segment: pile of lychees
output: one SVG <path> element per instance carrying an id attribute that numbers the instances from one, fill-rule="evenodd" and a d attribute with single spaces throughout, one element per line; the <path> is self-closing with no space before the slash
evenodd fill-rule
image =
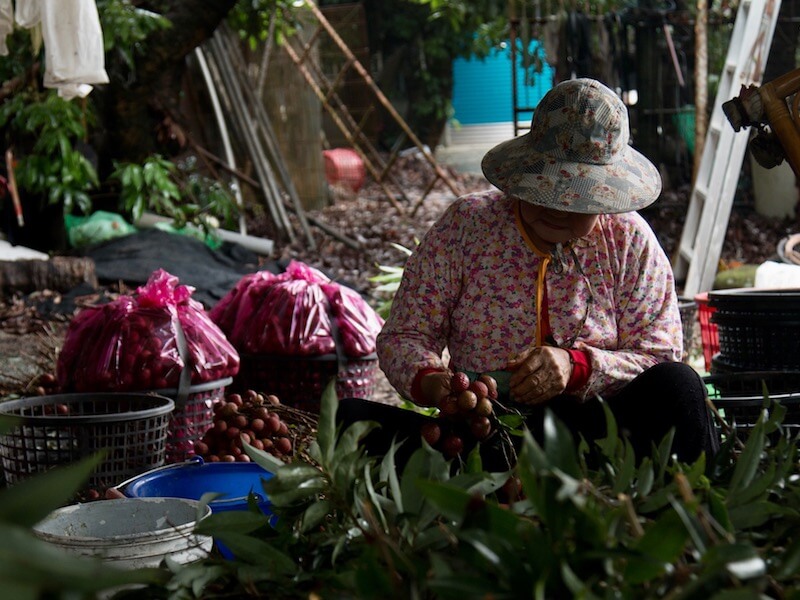
<path id="1" fill-rule="evenodd" d="M 241 394 L 230 393 L 223 400 L 214 406 L 214 421 L 201 440 L 195 443 L 195 453 L 210 462 L 249 462 L 251 458 L 244 452 L 243 445 L 245 443 L 281 458 L 291 455 L 293 448 L 293 443 L 289 436 L 289 429 L 276 411 L 276 407 L 280 406 L 280 400 L 274 395 L 264 395 L 250 389 Z"/>
<path id="2" fill-rule="evenodd" d="M 451 458 L 461 454 L 465 447 L 465 441 L 482 441 L 489 437 L 493 431 L 494 401 L 498 399 L 497 382 L 492 376 L 481 374 L 475 381 L 471 381 L 465 372 L 455 372 L 451 379 L 450 393 L 439 402 L 438 418 L 434 421 L 426 422 L 421 429 L 422 436 L 427 443 Z M 470 435 L 473 439 L 467 440 Z"/>

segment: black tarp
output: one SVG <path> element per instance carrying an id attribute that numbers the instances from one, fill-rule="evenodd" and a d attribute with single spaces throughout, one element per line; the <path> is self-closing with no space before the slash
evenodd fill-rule
<path id="1" fill-rule="evenodd" d="M 238 244 L 225 243 L 216 251 L 194 238 L 169 233 L 155 229 L 147 229 L 128 236 L 117 238 L 84 250 L 82 254 L 95 260 L 97 278 L 101 284 L 121 281 L 132 287 L 144 284 L 155 270 L 162 269 L 177 277 L 181 283 L 196 288 L 192 297 L 209 309 L 231 289 L 245 274 L 265 269 L 278 273 L 284 270 L 276 263 L 259 264 L 259 255 Z"/>

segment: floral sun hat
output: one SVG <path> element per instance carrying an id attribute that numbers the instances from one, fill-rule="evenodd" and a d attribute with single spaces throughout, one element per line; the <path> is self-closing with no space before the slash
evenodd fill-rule
<path id="1" fill-rule="evenodd" d="M 627 108 L 612 90 L 595 80 L 584 78 L 561 82 L 545 95 L 535 109 L 530 131 L 526 134 L 501 143 L 490 150 L 482 159 L 482 170 L 489 181 L 507 194 L 533 204 L 564 211 L 588 214 L 617 213 L 639 210 L 656 201 L 661 190 L 661 180 L 658 170 L 648 159 L 629 145 L 630 134 Z"/>

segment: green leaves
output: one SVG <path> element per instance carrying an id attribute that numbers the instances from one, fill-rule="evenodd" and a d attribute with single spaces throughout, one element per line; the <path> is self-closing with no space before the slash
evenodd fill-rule
<path id="1" fill-rule="evenodd" d="M 796 441 L 775 434 L 782 413 L 767 411 L 741 454 L 731 444 L 707 467 L 704 457 L 692 464 L 677 463 L 671 454 L 672 433 L 655 445 L 652 456 L 636 458 L 628 442 L 617 438 L 612 412 L 606 411 L 609 435 L 591 448 L 572 439 L 571 433 L 551 414 L 547 415 L 541 444 L 526 430 L 517 464 L 511 472 L 489 473 L 449 461 L 424 443 L 398 471 L 395 443 L 384 457 L 366 457 L 358 443 L 376 424 L 363 422 L 339 431 L 334 416 L 339 402 L 331 386 L 322 398 L 319 433 L 306 459 L 283 464 L 249 448 L 247 454 L 276 474 L 263 486 L 273 504 L 273 518 L 254 510 L 236 515 L 214 515 L 199 525 L 234 550 L 237 558 L 213 580 L 193 567 L 189 576 L 179 570 L 170 585 L 203 589 L 207 598 L 214 588 L 235 595 L 234 584 L 254 594 L 307 598 L 309 591 L 339 597 L 459 598 L 486 595 L 496 598 L 651 598 L 756 598 L 765 589 L 788 598 L 799 585 L 800 480 L 796 473 Z M 524 499 L 507 505 L 497 503 L 505 483 L 512 476 L 521 480 Z"/>
<path id="2" fill-rule="evenodd" d="M 224 224 L 231 224 L 238 211 L 233 196 L 218 183 L 196 174 L 193 160 L 176 164 L 158 155 L 154 155 L 145 159 L 144 164 L 116 163 L 111 178 L 121 183 L 120 202 L 123 209 L 131 214 L 134 224 L 140 220 L 146 210 L 172 219 L 174 228 L 179 229 L 192 224 L 210 236 L 219 225 L 219 219 Z"/>
<path id="3" fill-rule="evenodd" d="M 50 470 L 0 491 L 0 522 L 27 527 L 33 526 L 44 518 L 54 510 L 68 503 L 86 482 L 94 470 L 103 461 L 103 455 L 99 454 L 69 466 Z"/>
<path id="4" fill-rule="evenodd" d="M 128 0 L 97 0 L 97 4 L 103 32 L 113 32 L 113 35 L 104 35 L 104 50 L 108 53 L 116 53 L 123 61 L 130 70 L 135 70 L 135 58 L 140 56 L 144 50 L 142 46 L 148 35 L 155 31 L 171 27 L 170 21 L 155 12 L 138 8 Z"/>
<path id="5" fill-rule="evenodd" d="M 376 311 L 384 318 L 388 318 L 394 295 L 398 289 L 404 272 L 404 267 L 399 267 L 383 265 L 376 265 L 380 273 L 368 279 L 371 283 L 379 284 L 375 287 L 376 291 L 385 295 L 386 299 L 379 304 Z M 407 256 L 411 255 L 413 251 L 399 244 L 391 243 L 394 248 Z M 420 242 L 415 240 L 417 244 Z"/>
<path id="6" fill-rule="evenodd" d="M 335 417 L 338 405 L 338 401 L 336 393 L 336 382 L 333 378 L 328 384 L 324 390 L 321 399 L 320 417 L 318 422 L 316 443 L 319 448 L 319 461 L 324 465 L 330 465 L 332 462 L 336 439 L 336 432 Z M 352 452 L 352 447 L 347 449 Z"/>
<path id="7" fill-rule="evenodd" d="M 626 580 L 631 584 L 639 584 L 647 582 L 665 573 L 684 551 L 689 535 L 679 515 L 675 512 L 666 512 L 633 544 L 632 549 L 634 553 L 627 562 L 624 573 Z"/>
<path id="8" fill-rule="evenodd" d="M 176 203 L 181 197 L 178 187 L 171 179 L 177 168 L 172 162 L 164 159 L 158 155 L 147 157 L 143 165 L 131 164 L 115 164 L 115 169 L 111 177 L 119 180 L 122 184 L 121 195 L 121 203 L 125 210 L 131 213 L 134 223 L 140 220 L 145 210 L 151 210 L 156 213 L 171 217 L 177 217 L 177 221 L 181 220 Z"/>
<path id="9" fill-rule="evenodd" d="M 76 147 L 87 137 L 87 125 L 94 122 L 93 113 L 77 104 L 61 99 L 55 91 L 41 97 L 32 93 L 19 93 L 11 100 L 0 105 L 0 126 L 9 125 L 12 133 L 22 139 L 31 138 L 33 142 L 31 150 L 26 154 L 17 156 L 18 162 L 15 172 L 18 184 L 24 193 L 45 195 L 51 204 L 63 204 L 64 214 L 69 214 L 78 209 L 86 213 L 92 208 L 88 192 L 98 186 L 98 176 L 94 167 Z"/>

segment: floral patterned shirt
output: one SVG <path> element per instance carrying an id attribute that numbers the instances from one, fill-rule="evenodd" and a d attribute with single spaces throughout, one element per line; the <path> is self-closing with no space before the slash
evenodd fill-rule
<path id="1" fill-rule="evenodd" d="M 381 367 L 396 390 L 408 399 L 415 376 L 422 369 L 445 369 L 442 354 L 448 348 L 451 369 L 479 372 L 503 370 L 509 359 L 534 343 L 537 322 L 536 305 L 537 275 L 543 258 L 527 240 L 516 221 L 515 200 L 496 190 L 468 195 L 456 200 L 432 227 L 409 258 L 388 319 L 376 342 Z M 559 266 L 552 261 L 545 276 L 550 327 L 555 345 L 585 351 L 592 369 L 588 381 L 575 394 L 582 398 L 612 394 L 644 370 L 660 362 L 680 361 L 682 350 L 682 328 L 671 265 L 651 228 L 637 212 L 601 215 L 594 229 L 586 236 L 575 241 Z"/>

